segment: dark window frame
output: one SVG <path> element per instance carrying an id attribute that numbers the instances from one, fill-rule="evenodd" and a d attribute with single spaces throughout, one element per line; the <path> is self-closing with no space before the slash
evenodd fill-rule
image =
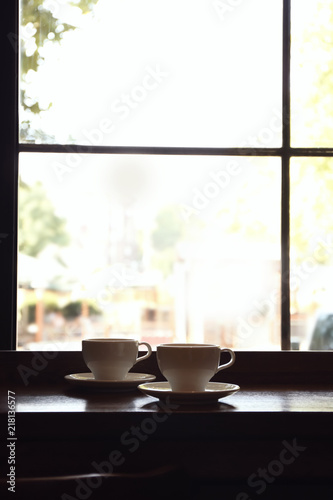
<path id="1" fill-rule="evenodd" d="M 291 44 L 291 0 L 283 0 L 283 36 L 282 107 L 282 147 L 274 148 L 213 148 L 173 147 L 129 147 L 105 146 L 18 144 L 18 24 L 19 0 L 9 2 L 6 24 L 2 23 L 1 31 L 3 62 L 5 69 L 3 115 L 2 152 L 3 164 L 0 175 L 0 295 L 3 299 L 0 312 L 0 350 L 16 350 L 17 320 L 16 302 L 17 288 L 17 220 L 18 175 L 18 156 L 20 152 L 63 153 L 124 154 L 226 156 L 240 156 L 277 157 L 281 159 L 281 305 L 281 350 L 290 350 L 290 285 L 289 281 L 290 269 L 289 253 L 290 249 L 290 161 L 291 157 L 333 157 L 333 148 L 293 148 L 290 144 L 290 66 Z"/>

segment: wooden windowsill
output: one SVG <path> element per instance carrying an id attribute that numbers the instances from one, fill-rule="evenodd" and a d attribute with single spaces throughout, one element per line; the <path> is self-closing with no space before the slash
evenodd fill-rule
<path id="1" fill-rule="evenodd" d="M 171 407 L 167 409 L 158 403 L 157 399 L 146 396 L 136 389 L 128 392 L 104 393 L 73 387 L 63 378 L 67 374 L 88 371 L 83 361 L 81 352 L 42 352 L 4 351 L 0 353 L 1 379 L 1 414 L 4 419 L 7 413 L 7 390 L 15 392 L 17 419 L 22 422 L 20 432 L 27 437 L 83 435 L 93 437 L 119 434 L 121 429 L 154 413 L 169 412 L 170 416 L 166 425 L 161 426 L 160 432 L 166 434 L 208 437 L 234 433 L 238 435 L 261 435 L 284 432 L 280 424 L 285 423 L 297 432 L 313 433 L 319 437 L 322 433 L 333 432 L 330 425 L 326 426 L 333 410 L 333 352 L 236 352 L 236 365 L 217 374 L 212 381 L 230 382 L 240 386 L 240 392 L 220 400 L 217 404 Z M 164 380 L 156 364 L 156 352 L 132 370 L 156 375 L 156 380 Z M 66 425 L 58 426 L 62 418 Z"/>

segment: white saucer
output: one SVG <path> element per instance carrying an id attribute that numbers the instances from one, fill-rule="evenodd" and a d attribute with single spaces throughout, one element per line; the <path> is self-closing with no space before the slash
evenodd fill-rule
<path id="1" fill-rule="evenodd" d="M 226 383 L 209 382 L 205 391 L 201 392 L 190 391 L 188 392 L 176 392 L 172 391 L 168 382 L 152 382 L 152 383 L 139 384 L 138 389 L 140 390 L 145 394 L 163 400 L 175 401 L 180 404 L 199 404 L 216 402 L 220 399 L 233 394 L 241 388 L 237 385 Z"/>
<path id="2" fill-rule="evenodd" d="M 95 379 L 92 373 L 88 372 L 89 373 L 81 373 L 66 375 L 65 379 L 72 384 L 81 387 L 85 387 L 94 389 L 114 391 L 118 391 L 131 390 L 137 388 L 138 385 L 143 383 L 152 381 L 156 379 L 155 375 L 140 373 L 135 373 L 131 372 L 127 374 L 126 378 L 123 380 L 111 380 L 113 381 Z"/>

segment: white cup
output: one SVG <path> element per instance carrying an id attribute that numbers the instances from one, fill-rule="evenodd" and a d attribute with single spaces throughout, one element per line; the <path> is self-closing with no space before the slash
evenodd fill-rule
<path id="1" fill-rule="evenodd" d="M 119 338 L 115 339 L 97 338 L 87 339 L 82 341 L 82 352 L 84 361 L 93 374 L 95 379 L 102 380 L 124 380 L 130 370 L 135 364 L 148 358 L 152 352 L 151 346 L 146 342 L 140 342 L 134 339 L 127 339 Z M 139 345 L 145 345 L 149 351 L 146 354 L 138 358 Z"/>
<path id="2" fill-rule="evenodd" d="M 216 373 L 231 366 L 235 361 L 235 353 L 230 349 L 211 344 L 183 344 L 176 343 L 172 344 L 161 344 L 157 346 L 157 359 L 158 365 L 162 373 L 169 383 L 172 391 L 181 392 L 189 391 L 204 392 L 209 381 Z M 220 365 L 220 353 L 226 351 L 231 355 L 230 361 L 224 365 Z"/>

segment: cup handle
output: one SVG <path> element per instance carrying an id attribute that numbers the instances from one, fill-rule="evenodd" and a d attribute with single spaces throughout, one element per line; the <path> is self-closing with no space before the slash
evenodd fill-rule
<path id="1" fill-rule="evenodd" d="M 234 364 L 235 360 L 235 355 L 234 351 L 228 348 L 220 348 L 220 352 L 229 352 L 231 358 L 229 362 L 223 365 L 220 365 L 217 370 L 216 373 Z"/>
<path id="2" fill-rule="evenodd" d="M 148 358 L 152 353 L 152 348 L 150 344 L 146 342 L 139 342 L 137 346 L 144 345 L 147 347 L 148 351 L 144 356 L 139 357 L 136 359 L 136 363 Z"/>

